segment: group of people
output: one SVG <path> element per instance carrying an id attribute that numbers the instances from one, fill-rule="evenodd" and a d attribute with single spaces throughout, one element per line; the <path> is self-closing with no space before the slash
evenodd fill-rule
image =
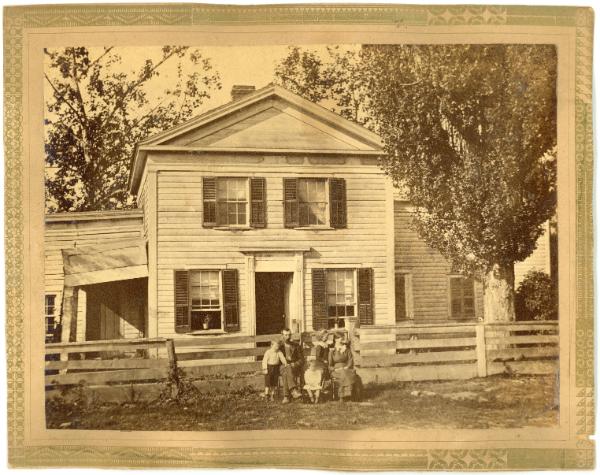
<path id="1" fill-rule="evenodd" d="M 315 344 L 314 360 L 313 358 L 305 369 L 304 353 L 300 345 L 293 341 L 291 331 L 287 328 L 282 331 L 282 340 L 273 340 L 269 349 L 265 352 L 262 363 L 263 371 L 265 375 L 265 384 L 264 397 L 270 397 L 273 401 L 279 385 L 280 376 L 283 390 L 283 404 L 289 403 L 291 398 L 298 399 L 302 397 L 302 389 L 304 389 L 310 401 L 315 404 L 319 403 L 325 383 L 330 380 L 333 385 L 332 392 L 341 401 L 352 396 L 359 382 L 354 366 L 352 354 L 348 341 L 339 333 L 333 333 L 333 345 L 329 345 L 329 333 L 326 329 L 321 331 Z"/>

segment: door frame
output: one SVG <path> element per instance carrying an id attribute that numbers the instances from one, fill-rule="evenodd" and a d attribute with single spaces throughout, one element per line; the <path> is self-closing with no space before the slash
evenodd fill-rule
<path id="1" fill-rule="evenodd" d="M 279 272 L 292 273 L 292 281 L 289 299 L 290 310 L 289 321 L 292 328 L 296 323 L 300 332 L 304 331 L 306 327 L 304 307 L 304 251 L 278 251 L 263 250 L 255 252 L 246 252 L 247 297 L 246 302 L 249 319 L 249 335 L 256 336 L 256 303 L 255 272 Z"/>

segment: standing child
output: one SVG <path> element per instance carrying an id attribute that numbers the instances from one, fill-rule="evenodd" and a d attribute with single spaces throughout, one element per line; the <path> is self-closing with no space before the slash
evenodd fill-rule
<path id="1" fill-rule="evenodd" d="M 305 384 L 304 389 L 306 390 L 311 401 L 316 405 L 319 401 L 322 386 L 324 369 L 321 361 L 316 359 L 311 362 L 309 368 L 305 371 L 304 378 Z"/>
<path id="2" fill-rule="evenodd" d="M 273 340 L 269 349 L 264 354 L 262 362 L 263 373 L 265 374 L 265 388 L 264 397 L 270 397 L 274 401 L 275 393 L 278 385 L 280 365 L 286 366 L 287 364 L 285 357 L 282 352 L 280 346 L 280 342 L 276 340 Z"/>

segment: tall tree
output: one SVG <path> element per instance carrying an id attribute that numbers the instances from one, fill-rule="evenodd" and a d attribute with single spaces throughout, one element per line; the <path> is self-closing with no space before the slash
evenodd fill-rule
<path id="1" fill-rule="evenodd" d="M 368 89 L 371 78 L 368 70 L 363 67 L 367 60 L 368 50 L 362 48 L 346 50 L 342 49 L 338 46 L 328 46 L 324 53 L 313 50 L 304 50 L 296 46 L 289 47 L 288 55 L 277 65 L 275 72 L 276 81 L 284 87 L 316 103 L 320 103 L 344 117 L 367 127 L 372 126 L 370 116 L 366 110 L 369 96 Z"/>
<path id="2" fill-rule="evenodd" d="M 523 260 L 531 254 L 547 220 L 554 214 L 556 202 L 556 52 L 552 45 L 378 45 L 363 47 L 362 71 L 369 76 L 365 109 L 372 121 L 372 127 L 383 139 L 387 154 L 381 165 L 415 206 L 414 224 L 421 237 L 452 262 L 455 269 L 482 278 L 484 285 L 484 313 L 487 321 L 514 321 L 514 263 Z M 295 78 L 300 77 L 289 67 L 285 70 Z"/>
<path id="3" fill-rule="evenodd" d="M 46 88 L 49 93 L 46 99 L 45 141 L 46 159 L 46 195 L 47 211 L 82 211 L 112 209 L 132 205 L 127 193 L 128 166 L 136 143 L 147 136 L 180 123 L 194 114 L 214 89 L 221 87 L 218 73 L 214 71 L 209 59 L 202 56 L 200 52 L 185 46 L 164 46 L 143 60 L 137 71 L 131 71 L 131 64 L 125 64 L 117 49 L 112 47 L 98 48 L 74 47 L 46 50 Z M 171 72 L 170 84 L 154 96 L 156 78 L 168 68 Z M 193 72 L 185 73 L 187 68 L 193 68 Z"/>

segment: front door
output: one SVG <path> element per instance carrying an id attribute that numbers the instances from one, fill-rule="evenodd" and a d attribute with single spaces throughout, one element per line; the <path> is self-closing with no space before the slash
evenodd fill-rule
<path id="1" fill-rule="evenodd" d="M 256 317 L 256 335 L 267 335 L 280 333 L 283 328 L 289 325 L 289 299 L 293 273 L 271 272 L 256 272 L 255 277 Z"/>

